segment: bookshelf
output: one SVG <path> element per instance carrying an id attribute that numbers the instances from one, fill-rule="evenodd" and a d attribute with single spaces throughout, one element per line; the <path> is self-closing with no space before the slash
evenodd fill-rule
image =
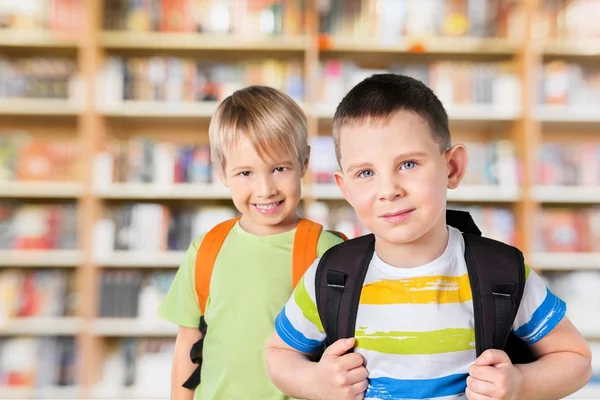
<path id="1" fill-rule="evenodd" d="M 215 100 L 188 101 L 128 100 L 104 101 L 102 76 L 106 62 L 111 56 L 141 58 L 169 56 L 235 63 L 248 58 L 300 62 L 303 97 L 298 102 L 307 113 L 310 138 L 315 138 L 329 130 L 337 102 L 323 99 L 320 71 L 323 61 L 340 59 L 366 61 L 367 69 L 385 68 L 395 62 L 508 62 L 513 66 L 520 81 L 519 106 L 488 104 L 447 104 L 453 133 L 458 141 L 509 139 L 517 149 L 523 177 L 518 185 L 464 185 L 448 194 L 449 202 L 485 206 L 501 205 L 512 211 L 515 217 L 516 244 L 525 252 L 528 262 L 541 272 L 600 270 L 600 252 L 539 252 L 535 247 L 536 227 L 534 217 L 548 206 L 592 206 L 600 203 L 600 186 L 539 185 L 537 178 L 538 151 L 546 139 L 564 135 L 600 142 L 592 133 L 600 130 L 600 118 L 596 107 L 540 105 L 537 93 L 537 73 L 548 59 L 561 58 L 596 62 L 600 51 L 597 40 L 539 39 L 532 32 L 540 1 L 523 0 L 523 38 L 505 37 L 491 38 L 423 36 L 409 38 L 365 39 L 376 36 L 320 35 L 317 2 L 312 0 L 303 12 L 305 24 L 303 31 L 276 35 L 226 35 L 215 33 L 134 32 L 103 29 L 103 1 L 85 0 L 82 34 L 69 35 L 37 30 L 0 30 L 0 53 L 27 55 L 45 54 L 75 57 L 78 69 L 74 92 L 70 99 L 0 98 L 0 128 L 8 130 L 25 127 L 35 135 L 51 135 L 54 129 L 66 132 L 82 146 L 78 158 L 81 163 L 80 178 L 75 181 L 28 182 L 0 181 L 0 199 L 38 202 L 75 201 L 79 210 L 77 250 L 0 250 L 0 268 L 59 268 L 73 271 L 80 300 L 76 317 L 15 319 L 0 329 L 0 335 L 29 336 L 71 335 L 76 337 L 79 366 L 78 387 L 37 390 L 0 389 L 0 398 L 121 398 L 145 398 L 135 388 L 113 392 L 95 390 L 105 353 L 105 340 L 126 337 L 172 338 L 177 333 L 174 327 L 154 320 L 98 317 L 102 272 L 134 269 L 146 272 L 175 269 L 184 257 L 184 250 L 153 252 L 118 250 L 96 252 L 94 239 L 98 221 L 116 204 L 126 202 L 183 204 L 188 203 L 199 205 L 229 202 L 228 189 L 213 183 L 182 183 L 164 184 L 97 181 L 97 157 L 115 139 L 125 140 L 137 134 L 155 136 L 164 141 L 193 141 L 207 144 L 208 121 L 219 103 Z M 340 192 L 333 183 L 313 183 L 310 175 L 304 182 L 302 208 L 306 211 L 316 202 L 339 204 L 344 202 Z M 600 332 L 586 332 L 589 339 L 598 340 Z M 587 389 L 588 396 L 600 396 L 597 389 Z"/>

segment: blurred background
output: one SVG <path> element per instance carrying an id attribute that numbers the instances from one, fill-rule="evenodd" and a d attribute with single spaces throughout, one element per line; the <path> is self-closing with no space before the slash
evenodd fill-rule
<path id="1" fill-rule="evenodd" d="M 600 399 L 600 82 L 600 0 L 65 0 L 0 0 L 0 398 L 66 398 L 125 399 L 169 398 L 169 374 L 176 327 L 157 320 L 155 313 L 192 238 L 236 213 L 225 189 L 216 181 L 210 163 L 207 126 L 217 103 L 235 90 L 256 83 L 283 89 L 303 107 L 308 117 L 312 156 L 299 213 L 354 237 L 364 232 L 331 179 L 336 167 L 330 125 L 336 105 L 352 86 L 373 73 L 389 71 L 411 75 L 431 86 L 450 113 L 453 141 L 467 143 L 471 163 L 461 188 L 449 192 L 449 207 L 470 210 L 486 235 L 521 247 L 529 264 L 546 279 L 550 287 L 568 303 L 568 315 L 587 338 L 596 354 L 593 382 L 571 398 Z"/>

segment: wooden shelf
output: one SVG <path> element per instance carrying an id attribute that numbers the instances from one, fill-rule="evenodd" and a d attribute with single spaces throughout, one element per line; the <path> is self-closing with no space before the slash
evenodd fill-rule
<path id="1" fill-rule="evenodd" d="M 520 48 L 519 41 L 500 38 L 448 37 L 416 38 L 395 39 L 386 41 L 378 40 L 367 40 L 363 37 L 337 37 L 333 36 L 322 41 L 320 52 L 353 52 L 376 53 L 400 53 L 423 54 L 448 54 L 471 55 L 512 55 L 517 53 Z"/>
<path id="2" fill-rule="evenodd" d="M 110 337 L 175 337 L 178 329 L 177 325 L 162 320 L 156 319 L 119 318 L 104 318 L 100 317 L 93 321 L 92 326 L 92 333 L 97 336 Z"/>
<path id="3" fill-rule="evenodd" d="M 81 388 L 77 387 L 56 387 L 34 388 L 1 387 L 0 388 L 0 399 L 12 400 L 29 399 L 34 399 L 38 400 L 47 399 L 76 399 L 81 398 Z"/>
<path id="4" fill-rule="evenodd" d="M 596 39 L 556 39 L 546 42 L 543 46 L 543 51 L 544 55 L 549 56 L 572 57 L 583 57 L 600 56 L 600 42 Z"/>
<path id="5" fill-rule="evenodd" d="M 23 98 L 0 98 L 0 115 L 33 116 L 65 116 L 74 117 L 78 115 L 81 110 L 69 100 L 57 99 L 45 99 Z"/>
<path id="6" fill-rule="evenodd" d="M 41 267 L 74 267 L 80 265 L 83 260 L 83 255 L 81 251 L 75 250 L 0 250 L 0 267 L 30 267 L 34 268 Z"/>
<path id="7" fill-rule="evenodd" d="M 202 102 L 170 102 L 148 101 L 124 101 L 111 106 L 104 106 L 103 113 L 106 117 L 117 118 L 203 118 L 211 118 L 219 103 L 210 101 Z"/>
<path id="8" fill-rule="evenodd" d="M 447 110 L 450 121 L 495 122 L 509 122 L 517 120 L 521 116 L 521 112 L 517 110 L 505 110 L 497 108 L 492 105 L 478 104 L 471 105 L 453 105 L 447 106 Z M 316 106 L 314 112 L 320 119 L 332 119 L 338 104 L 325 104 L 321 103 Z"/>
<path id="9" fill-rule="evenodd" d="M 307 44 L 306 37 L 292 37 L 288 36 L 274 37 L 235 37 L 227 35 L 219 35 L 176 33 L 150 32 L 106 31 L 101 34 L 101 43 L 106 49 L 113 50 L 190 50 L 267 51 L 294 52 L 305 51 Z"/>
<path id="10" fill-rule="evenodd" d="M 582 123 L 586 124 L 593 123 L 593 124 L 600 123 L 600 113 L 597 111 L 600 109 L 600 105 L 580 106 L 581 105 L 565 106 L 551 106 L 541 105 L 534 108 L 534 117 L 538 120 L 547 123 Z"/>
<path id="11" fill-rule="evenodd" d="M 564 271 L 575 270 L 596 270 L 600 271 L 600 252 L 594 253 L 568 253 L 546 252 L 538 252 L 532 254 L 526 261 L 532 264 L 533 266 L 542 270 L 560 270 Z"/>
<path id="12" fill-rule="evenodd" d="M 22 318 L 9 319 L 4 325 L 0 324 L 0 335 L 35 336 L 76 336 L 83 328 L 83 322 L 81 319 L 72 317 L 28 317 Z"/>
<path id="13" fill-rule="evenodd" d="M 535 201 L 542 203 L 571 204 L 592 204 L 600 202 L 600 187 L 567 186 L 536 186 L 531 189 L 531 198 Z"/>
<path id="14" fill-rule="evenodd" d="M 70 49 L 74 50 L 79 46 L 79 41 L 76 37 L 64 35 L 55 32 L 42 30 L 24 30 L 0 29 L 0 48 L 35 48 L 58 49 Z"/>
<path id="15" fill-rule="evenodd" d="M 106 259 L 96 259 L 97 264 L 103 267 L 126 268 L 126 267 L 145 268 L 178 267 L 185 257 L 185 251 L 168 251 L 152 253 L 145 252 L 125 251 L 114 251 L 113 254 L 107 255 Z"/>
<path id="16" fill-rule="evenodd" d="M 59 199 L 63 198 L 68 199 L 73 199 L 82 195 L 83 191 L 83 185 L 79 183 L 69 182 L 33 182 L 11 181 L 0 181 L 0 198 L 36 198 L 51 199 L 49 198 Z"/>
<path id="17" fill-rule="evenodd" d="M 107 199 L 136 200 L 176 200 L 189 199 L 193 200 L 210 199 L 230 199 L 230 195 L 229 191 L 225 186 L 209 184 L 178 184 L 166 185 L 135 183 L 115 183 L 104 189 L 97 190 L 96 195 L 102 198 Z"/>

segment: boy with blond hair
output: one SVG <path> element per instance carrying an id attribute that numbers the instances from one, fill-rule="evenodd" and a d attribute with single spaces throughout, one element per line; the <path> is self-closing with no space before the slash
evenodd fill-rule
<path id="1" fill-rule="evenodd" d="M 219 179 L 230 189 L 233 202 L 242 217 L 218 225 L 210 232 L 193 240 L 167 295 L 159 309 L 159 315 L 179 326 L 173 359 L 172 380 L 172 399 L 235 400 L 242 399 L 281 400 L 287 398 L 268 381 L 263 349 L 271 333 L 275 317 L 292 293 L 295 274 L 298 280 L 312 261 L 341 240 L 338 236 L 320 229 L 319 225 L 298 217 L 296 212 L 301 196 L 301 180 L 306 171 L 309 160 L 306 117 L 301 109 L 291 98 L 279 91 L 268 87 L 254 86 L 237 91 L 222 102 L 211 120 L 209 131 L 211 152 Z M 190 350 L 196 345 L 201 347 L 200 370 L 190 359 Z M 308 243 L 305 237 L 309 232 L 313 240 Z M 198 324 L 206 328 L 200 332 Z M 303 249 L 294 248 L 300 243 Z"/>
<path id="2" fill-rule="evenodd" d="M 513 247 L 458 230 L 447 221 L 446 198 L 448 189 L 457 188 L 467 168 L 467 152 L 464 146 L 451 144 L 447 113 L 434 93 L 420 81 L 401 75 L 383 74 L 367 78 L 352 89 L 338 106 L 333 123 L 333 133 L 340 170 L 335 175 L 336 183 L 362 223 L 372 234 L 345 242 L 329 250 L 310 267 L 276 321 L 276 330 L 267 347 L 268 371 L 273 382 L 287 395 L 307 399 L 413 399 L 528 400 L 560 399 L 578 390 L 589 380 L 591 372 L 590 351 L 583 337 L 565 316 L 566 305 L 547 289 L 540 277 L 523 263 L 522 254 Z M 512 308 L 506 332 L 525 347 L 516 356 L 532 353 L 531 361 L 513 363 L 503 342 L 497 347 L 481 348 L 482 339 L 490 330 L 489 322 Z M 472 274 L 475 258 L 486 261 L 476 266 L 479 273 L 496 276 L 513 267 L 520 272 L 520 304 L 510 301 L 518 286 L 497 281 L 491 282 Z M 337 301 L 339 308 L 329 306 L 334 293 L 341 298 L 355 285 L 356 303 Z M 347 265 L 361 259 L 362 281 L 349 280 L 357 274 L 340 275 L 339 270 L 352 271 Z M 347 316 L 351 309 L 354 315 L 344 319 L 351 327 L 352 336 L 347 337 L 331 319 Z M 325 343 L 330 344 L 319 362 L 311 362 L 307 356 Z M 512 257 L 498 258 L 481 251 L 487 247 L 504 250 Z M 480 318 L 482 306 L 492 298 L 500 306 Z M 346 259 L 347 263 L 327 270 L 327 286 L 323 280 L 323 265 Z M 486 289 L 480 282 L 494 283 L 487 298 L 480 296 Z M 357 246 L 368 250 L 357 256 Z M 332 297 L 323 299 L 323 293 L 331 293 Z M 352 258 L 345 257 L 344 251 L 352 253 Z"/>

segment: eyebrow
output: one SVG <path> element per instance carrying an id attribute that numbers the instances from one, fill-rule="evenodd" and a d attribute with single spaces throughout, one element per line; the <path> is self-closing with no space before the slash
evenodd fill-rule
<path id="1" fill-rule="evenodd" d="M 422 158 L 427 156 L 427 153 L 423 152 L 413 152 L 407 153 L 397 155 L 394 159 L 395 162 L 412 158 Z M 354 170 L 368 168 L 372 168 L 373 164 L 369 162 L 365 162 L 361 163 L 353 164 L 346 169 L 346 174 Z"/>

